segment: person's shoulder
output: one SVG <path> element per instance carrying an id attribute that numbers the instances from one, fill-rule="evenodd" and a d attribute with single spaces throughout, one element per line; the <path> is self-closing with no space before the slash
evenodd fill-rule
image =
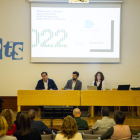
<path id="1" fill-rule="evenodd" d="M 42 121 L 37 121 L 37 124 L 43 125 L 47 125 Z"/>
<path id="2" fill-rule="evenodd" d="M 63 135 L 61 133 L 56 135 L 57 138 L 61 138 L 65 136 Z"/>
<path id="3" fill-rule="evenodd" d="M 43 122 L 40 120 L 35 120 L 32 122 L 41 123 Z"/>
<path id="4" fill-rule="evenodd" d="M 128 125 L 122 125 L 125 127 L 130 128 L 130 126 Z"/>
<path id="5" fill-rule="evenodd" d="M 84 122 L 88 122 L 86 120 L 82 119 L 80 119 Z"/>
<path id="6" fill-rule="evenodd" d="M 98 123 L 102 123 L 102 119 L 99 119 L 95 122 Z"/>
<path id="7" fill-rule="evenodd" d="M 105 83 L 105 80 L 103 80 L 102 83 Z"/>
<path id="8" fill-rule="evenodd" d="M 68 82 L 66 83 L 70 83 L 71 82 L 72 84 L 72 79 L 70 79 L 66 81 Z"/>
<path id="9" fill-rule="evenodd" d="M 20 136 L 20 131 L 18 130 L 14 132 L 13 136 Z"/>
<path id="10" fill-rule="evenodd" d="M 76 80 L 80 83 L 83 83 L 79 80 Z"/>
<path id="11" fill-rule="evenodd" d="M 43 82 L 43 79 L 39 79 L 41 80 L 38 80 L 38 82 Z"/>
<path id="12" fill-rule="evenodd" d="M 74 137 L 82 137 L 81 133 L 77 132 Z"/>
<path id="13" fill-rule="evenodd" d="M 17 138 L 13 136 L 6 136 L 8 137 L 7 140 L 17 140 Z"/>
<path id="14" fill-rule="evenodd" d="M 49 78 L 48 77 L 48 82 L 54 82 L 54 80 Z"/>
<path id="15" fill-rule="evenodd" d="M 110 121 L 115 122 L 114 119 L 110 118 L 107 119 Z"/>
<path id="16" fill-rule="evenodd" d="M 32 121 L 33 124 L 40 124 L 44 122 L 41 121 Z"/>
<path id="17" fill-rule="evenodd" d="M 32 128 L 31 131 L 32 132 L 35 134 L 40 133 L 38 129 L 36 128 Z"/>
<path id="18" fill-rule="evenodd" d="M 1 138 L 0 139 L 3 140 L 17 140 L 17 138 L 13 136 L 5 136 Z"/>

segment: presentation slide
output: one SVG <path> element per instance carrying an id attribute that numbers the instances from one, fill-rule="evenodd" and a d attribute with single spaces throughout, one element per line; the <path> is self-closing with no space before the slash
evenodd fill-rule
<path id="1" fill-rule="evenodd" d="M 31 62 L 58 62 L 63 63 L 67 62 L 78 63 L 107 62 L 120 62 L 120 8 L 79 8 L 65 7 L 67 8 L 61 7 L 31 7 Z"/>

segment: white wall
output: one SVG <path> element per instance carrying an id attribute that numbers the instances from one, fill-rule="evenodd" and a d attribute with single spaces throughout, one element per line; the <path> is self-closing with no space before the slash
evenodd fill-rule
<path id="1" fill-rule="evenodd" d="M 3 45 L 5 45 L 7 41 L 24 42 L 23 53 L 18 54 L 22 57 L 23 55 L 23 60 L 12 60 L 12 58 L 5 57 L 3 54 L 3 60 L 0 60 L 0 96 L 17 96 L 17 90 L 32 90 L 35 88 L 37 81 L 41 78 L 40 73 L 43 71 L 47 71 L 50 79 L 54 79 L 59 89 L 65 86 L 67 80 L 71 78 L 73 70 L 79 71 L 80 75 L 78 79 L 82 81 L 83 85 L 82 89 L 85 90 L 87 86 L 91 84 L 95 74 L 97 71 L 101 71 L 105 74 L 106 88 L 116 88 L 118 84 L 131 84 L 132 87 L 140 87 L 140 73 L 139 75 L 140 67 L 140 0 L 124 0 L 122 5 L 121 36 L 121 64 L 38 64 L 30 63 L 30 19 L 30 4 L 24 0 L 0 0 L 0 36 L 3 40 Z M 4 54 L 4 47 L 3 52 Z"/>

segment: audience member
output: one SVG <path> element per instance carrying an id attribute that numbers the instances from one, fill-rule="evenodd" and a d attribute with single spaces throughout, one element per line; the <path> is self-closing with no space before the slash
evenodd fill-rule
<path id="1" fill-rule="evenodd" d="M 109 118 L 109 109 L 106 107 L 104 107 L 101 111 L 102 116 L 102 120 L 97 120 L 95 123 L 92 127 L 93 130 L 96 130 L 104 132 L 106 131 L 111 127 L 116 125 L 115 121 L 114 120 Z"/>
<path id="2" fill-rule="evenodd" d="M 12 110 L 8 109 L 5 109 L 1 112 L 1 116 L 5 117 L 6 120 L 8 124 L 8 130 L 6 135 L 13 135 L 13 133 L 17 130 L 16 126 L 13 121 L 13 116 L 14 114 Z"/>
<path id="3" fill-rule="evenodd" d="M 99 73 L 98 71 L 95 75 L 95 79 L 92 83 L 92 86 L 97 86 L 97 90 L 106 90 L 105 84 L 104 77 L 103 73 L 99 71 Z M 97 113 L 101 112 L 101 106 L 94 106 L 94 107 L 95 114 L 99 114 Z"/>
<path id="4" fill-rule="evenodd" d="M 73 114 L 74 118 L 76 121 L 78 128 L 78 130 L 88 130 L 88 124 L 86 120 L 81 119 L 80 115 L 81 117 L 81 114 L 80 109 L 76 108 L 73 110 Z"/>
<path id="5" fill-rule="evenodd" d="M 123 125 L 125 118 L 125 114 L 123 112 L 119 111 L 115 111 L 114 114 L 114 119 L 116 123 L 116 126 L 113 126 L 104 133 L 101 137 L 102 140 L 105 139 L 131 139 L 132 135 L 131 137 L 131 130 L 129 126 L 127 125 Z"/>
<path id="6" fill-rule="evenodd" d="M 22 112 L 21 111 L 17 113 L 16 120 L 14 122 L 16 126 L 17 130 L 20 130 L 19 125 L 19 119 L 20 115 Z"/>
<path id="7" fill-rule="evenodd" d="M 2 111 L 2 103 L 4 102 L 1 98 L 0 100 L 0 114 Z"/>
<path id="8" fill-rule="evenodd" d="M 32 108 L 30 111 L 29 109 L 29 114 L 31 118 L 31 127 L 36 128 L 38 129 L 41 135 L 44 134 L 52 134 L 52 130 L 47 127 L 42 121 L 34 121 L 34 120 L 36 116 L 35 112 Z"/>
<path id="9" fill-rule="evenodd" d="M 68 117 L 65 117 L 63 123 L 62 122 L 61 133 L 59 134 L 57 134 L 55 140 L 70 140 L 68 139 L 73 140 L 83 140 L 82 137 L 82 136 L 79 132 L 78 134 L 78 129 L 75 119 L 70 116 L 66 116 Z"/>
<path id="10" fill-rule="evenodd" d="M 15 131 L 13 135 L 14 136 L 18 139 L 16 140 L 42 140 L 39 130 L 35 128 L 31 128 L 31 119 L 29 114 L 28 113 L 24 113 L 24 112 L 20 114 L 19 121 L 20 130 Z"/>
<path id="11" fill-rule="evenodd" d="M 64 90 L 81 90 L 82 88 L 82 83 L 79 79 L 78 81 L 79 73 L 80 72 L 74 71 L 72 77 L 72 79 L 68 80 L 64 88 Z"/>
<path id="12" fill-rule="evenodd" d="M 17 140 L 15 137 L 11 136 L 6 136 L 8 129 L 8 125 L 6 119 L 2 116 L 0 116 L 0 140 Z"/>

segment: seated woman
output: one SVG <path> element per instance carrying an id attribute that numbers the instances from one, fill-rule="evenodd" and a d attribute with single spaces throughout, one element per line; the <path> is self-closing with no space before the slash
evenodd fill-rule
<path id="1" fill-rule="evenodd" d="M 95 75 L 95 79 L 92 83 L 92 86 L 97 86 L 97 90 L 106 90 L 104 78 L 104 76 L 102 72 L 97 72 Z M 100 106 L 96 106 L 94 107 L 95 113 L 96 114 L 98 114 L 98 112 L 101 112 L 101 107 Z M 91 109 L 92 108 L 88 109 L 91 110 Z"/>
<path id="2" fill-rule="evenodd" d="M 95 75 L 95 79 L 92 83 L 92 86 L 97 86 L 97 89 L 100 90 L 106 90 L 104 78 L 104 76 L 102 72 L 97 72 Z"/>
<path id="3" fill-rule="evenodd" d="M 78 129 L 75 119 L 70 116 L 66 116 L 68 117 L 65 117 L 61 127 L 61 131 L 62 130 L 60 134 L 57 134 L 55 140 L 83 140 L 82 137 L 82 136 L 79 132 L 78 134 Z"/>
<path id="4" fill-rule="evenodd" d="M 123 112 L 119 111 L 115 111 L 114 114 L 114 119 L 116 123 L 116 126 L 114 126 L 109 129 L 101 136 L 101 140 L 106 139 L 131 139 L 132 136 L 130 127 L 127 125 L 123 125 L 125 118 L 125 114 Z"/>
<path id="5" fill-rule="evenodd" d="M 19 118 L 19 122 L 20 130 L 15 131 L 13 135 L 14 136 L 18 139 L 16 140 L 42 140 L 39 130 L 35 128 L 31 128 L 31 119 L 29 114 L 27 113 L 21 113 Z"/>
<path id="6" fill-rule="evenodd" d="M 6 136 L 6 134 L 8 130 L 8 125 L 6 119 L 2 116 L 0 116 L 0 140 L 17 140 L 15 137 L 11 136 Z"/>
<path id="7" fill-rule="evenodd" d="M 20 130 L 19 125 L 19 119 L 20 115 L 22 112 L 21 111 L 17 113 L 16 120 L 15 119 L 14 123 L 16 126 L 17 130 Z"/>
<path id="8" fill-rule="evenodd" d="M 14 114 L 12 110 L 8 109 L 4 109 L 1 113 L 1 116 L 5 117 L 6 120 L 8 124 L 8 130 L 6 135 L 13 135 L 13 133 L 17 130 L 16 126 L 13 122 L 13 114 Z"/>

